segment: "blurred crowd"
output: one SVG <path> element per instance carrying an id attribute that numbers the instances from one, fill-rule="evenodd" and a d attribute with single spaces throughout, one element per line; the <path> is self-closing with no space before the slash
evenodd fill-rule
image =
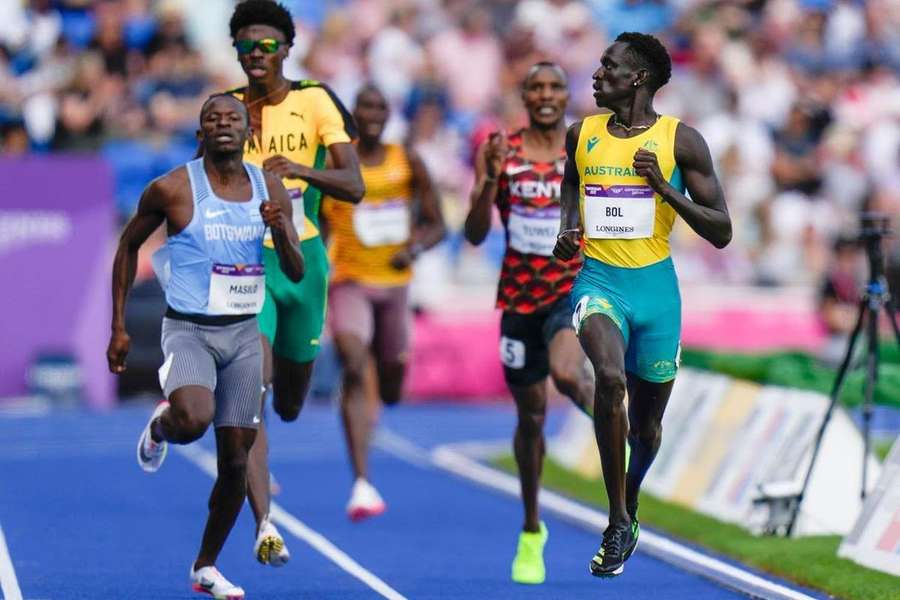
<path id="1" fill-rule="evenodd" d="M 603 50 L 622 30 L 655 33 L 669 48 L 674 64 L 672 80 L 658 95 L 656 108 L 698 128 L 707 140 L 723 184 L 735 226 L 734 244 L 721 253 L 681 228 L 673 241 L 679 272 L 685 280 L 774 285 L 815 283 L 829 270 L 834 239 L 854 235 L 862 209 L 900 213 L 900 0 L 491 0 L 283 0 L 297 20 L 298 36 L 285 68 L 289 77 L 324 80 L 351 107 L 356 90 L 366 81 L 375 81 L 390 99 L 394 112 L 386 134 L 393 141 L 407 141 L 422 155 L 440 187 L 449 226 L 460 224 L 467 209 L 474 149 L 493 129 L 518 127 L 525 122 L 518 88 L 527 67 L 540 60 L 556 60 L 569 72 L 571 88 L 569 119 L 596 111 L 589 86 Z M 227 31 L 233 0 L 7 0 L 0 4 L 0 146 L 3 152 L 97 152 L 107 157 L 115 170 L 118 208 L 127 217 L 147 180 L 192 157 L 198 107 L 208 94 L 243 83 Z M 472 256 L 495 262 L 503 241 L 499 227 L 486 250 L 469 248 L 453 235 L 443 251 L 458 271 L 478 267 Z"/>

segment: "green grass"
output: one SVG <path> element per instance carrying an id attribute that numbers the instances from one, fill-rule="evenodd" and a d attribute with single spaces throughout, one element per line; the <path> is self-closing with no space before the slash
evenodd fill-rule
<path id="1" fill-rule="evenodd" d="M 673 503 L 662 501 L 642 493 L 640 508 L 640 521 L 650 527 L 733 558 L 764 571 L 847 600 L 900 600 L 900 578 L 865 568 L 850 561 L 836 557 L 836 553 L 841 540 L 840 536 L 817 536 L 795 539 L 775 537 L 757 537 L 735 525 L 725 523 Z M 564 469 L 548 458 L 545 462 L 542 480 L 544 485 L 585 503 L 605 508 L 607 504 L 602 482 L 586 479 Z M 497 466 L 509 472 L 516 473 L 515 461 L 510 454 L 491 461 Z"/>
<path id="2" fill-rule="evenodd" d="M 689 348 L 685 348 L 681 355 L 683 365 L 725 374 L 737 378 L 762 383 L 817 391 L 829 395 L 836 376 L 836 370 L 822 365 L 814 356 L 802 351 L 782 351 L 764 354 L 730 353 Z M 900 408 L 900 349 L 892 337 L 880 344 L 879 378 L 875 389 L 874 403 Z M 847 406 L 857 406 L 862 402 L 865 374 L 860 366 L 849 373 L 841 391 L 840 400 Z"/>

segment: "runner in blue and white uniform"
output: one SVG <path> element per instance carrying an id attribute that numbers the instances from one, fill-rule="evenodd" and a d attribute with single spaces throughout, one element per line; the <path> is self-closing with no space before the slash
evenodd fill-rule
<path id="1" fill-rule="evenodd" d="M 167 399 L 158 405 L 140 438 L 137 450 L 138 464 L 147 472 L 156 472 L 165 457 L 168 443 L 187 444 L 200 438 L 214 422 L 218 453 L 218 475 L 209 502 L 209 514 L 199 552 L 189 571 L 194 591 L 229 600 L 244 598 L 244 591 L 230 582 L 214 567 L 218 556 L 246 498 L 248 455 L 260 421 L 260 391 L 262 387 L 262 353 L 256 317 L 265 301 L 265 275 L 262 257 L 263 241 L 267 227 L 271 232 L 282 270 L 293 282 L 301 280 L 305 268 L 292 218 L 291 202 L 279 178 L 243 161 L 243 148 L 250 132 L 248 112 L 240 101 L 228 95 L 215 95 L 205 102 L 200 115 L 200 137 L 204 155 L 150 183 L 143 193 L 136 213 L 122 233 L 113 268 L 113 307 L 112 332 L 107 354 L 111 372 L 124 372 L 130 339 L 125 329 L 125 303 L 135 275 L 138 249 L 159 224 L 166 223 L 168 263 L 165 289 L 168 306 L 162 328 L 163 363 L 159 379 Z"/>

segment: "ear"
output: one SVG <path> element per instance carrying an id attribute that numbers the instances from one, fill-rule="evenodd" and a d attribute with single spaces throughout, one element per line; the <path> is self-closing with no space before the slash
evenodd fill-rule
<path id="1" fill-rule="evenodd" d="M 196 131 L 195 136 L 198 142 L 202 142 L 203 138 L 203 130 L 198 128 Z"/>
<path id="2" fill-rule="evenodd" d="M 639 87 L 646 83 L 650 75 L 648 69 L 639 69 L 636 74 L 636 77 L 633 83 L 633 87 Z"/>

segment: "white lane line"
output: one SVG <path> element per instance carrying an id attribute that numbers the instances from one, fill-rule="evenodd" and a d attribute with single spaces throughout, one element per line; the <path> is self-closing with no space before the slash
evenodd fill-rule
<path id="1" fill-rule="evenodd" d="M 2 527 L 0 525 L 0 591 L 2 591 L 4 600 L 22 600 L 23 597 L 11 559 L 6 542 Z"/>
<path id="2" fill-rule="evenodd" d="M 408 600 L 404 596 L 357 562 L 325 537 L 302 522 L 273 501 L 270 508 L 270 517 L 272 521 L 281 526 L 299 539 L 305 542 L 346 572 L 359 580 L 388 600 Z M 217 477 L 217 468 L 216 455 L 197 445 L 174 446 L 180 453 L 214 479 Z"/>
<path id="3" fill-rule="evenodd" d="M 812 596 L 765 579 L 750 572 L 709 556 L 650 531 L 641 531 L 639 550 L 686 571 L 702 576 L 717 583 L 753 597 L 768 600 L 816 600 Z M 426 456 L 432 465 L 456 475 L 517 498 L 520 496 L 520 484 L 516 477 L 484 465 L 464 454 L 459 448 L 480 447 L 467 444 L 439 446 L 430 451 L 416 446 L 411 442 L 405 441 L 405 453 L 392 452 L 404 438 L 383 429 L 375 441 L 379 448 L 407 461 L 409 456 L 415 454 L 419 463 Z M 540 506 L 562 517 L 600 533 L 607 527 L 608 517 L 605 513 L 588 507 L 542 487 L 540 493 Z M 392 440 L 387 444 L 379 443 L 379 438 Z"/>

